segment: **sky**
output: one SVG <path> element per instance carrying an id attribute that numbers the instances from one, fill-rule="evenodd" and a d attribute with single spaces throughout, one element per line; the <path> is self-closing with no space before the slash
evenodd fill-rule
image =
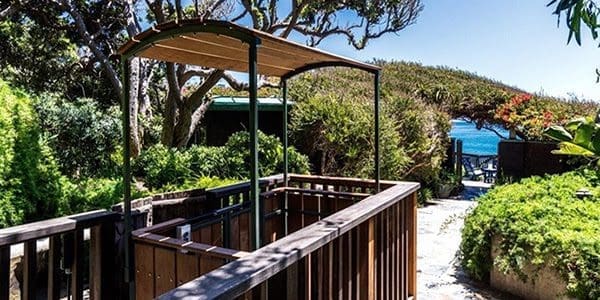
<path id="1" fill-rule="evenodd" d="M 600 84 L 596 83 L 595 69 L 600 67 L 600 54 L 599 41 L 593 41 L 586 31 L 582 36 L 582 47 L 574 41 L 567 45 L 568 32 L 564 22 L 557 28 L 557 16 L 552 14 L 552 8 L 546 7 L 548 0 L 423 0 L 424 8 L 416 23 L 396 34 L 390 34 L 376 40 L 372 40 L 365 49 L 359 51 L 348 45 L 343 38 L 334 38 L 324 41 L 318 48 L 360 60 L 369 60 L 377 58 L 418 62 L 424 65 L 438 66 L 442 65 L 472 72 L 532 92 L 541 92 L 547 95 L 562 97 L 576 96 L 600 102 Z"/>

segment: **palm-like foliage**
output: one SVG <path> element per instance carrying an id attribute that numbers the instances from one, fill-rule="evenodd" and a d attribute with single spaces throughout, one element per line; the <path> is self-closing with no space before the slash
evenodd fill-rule
<path id="1" fill-rule="evenodd" d="M 578 118 L 569 122 L 564 126 L 560 126 L 554 125 L 548 128 L 545 132 L 547 136 L 558 141 L 559 141 L 559 149 L 552 152 L 556 154 L 584 156 L 594 160 L 600 157 L 600 124 L 594 122 L 592 118 Z"/>

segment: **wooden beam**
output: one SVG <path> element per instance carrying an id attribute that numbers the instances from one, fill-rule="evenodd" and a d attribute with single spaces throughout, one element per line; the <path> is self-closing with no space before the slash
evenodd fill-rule
<path id="1" fill-rule="evenodd" d="M 63 217 L 15 226 L 3 229 L 0 229 L 0 246 L 16 244 L 30 240 L 43 238 L 53 235 L 64 233 L 80 228 L 90 227 L 108 219 L 115 220 L 120 216 L 116 213 L 103 210 L 97 210 L 89 212 Z"/>

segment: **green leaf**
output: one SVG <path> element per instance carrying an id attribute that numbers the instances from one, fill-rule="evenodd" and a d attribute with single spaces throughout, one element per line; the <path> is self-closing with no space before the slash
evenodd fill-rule
<path id="1" fill-rule="evenodd" d="M 546 136 L 559 141 L 571 141 L 573 138 L 571 134 L 564 128 L 561 126 L 554 125 L 550 127 L 544 132 Z"/>
<path id="2" fill-rule="evenodd" d="M 570 142 L 561 142 L 559 145 L 559 150 L 554 150 L 553 149 L 552 154 L 567 155 L 588 156 L 594 156 L 595 154 L 594 152 L 590 150 L 579 145 L 574 144 Z"/>

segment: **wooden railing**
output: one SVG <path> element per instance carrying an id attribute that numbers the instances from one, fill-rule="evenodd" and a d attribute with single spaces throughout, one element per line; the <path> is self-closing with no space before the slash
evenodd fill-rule
<path id="1" fill-rule="evenodd" d="M 151 299 L 182 284 L 209 272 L 229 262 L 249 253 L 246 252 L 219 247 L 220 241 L 212 238 L 213 232 L 217 235 L 216 227 L 204 227 L 208 230 L 192 230 L 192 241 L 198 242 L 187 242 L 174 238 L 173 230 L 176 226 L 187 223 L 187 219 L 175 219 L 170 221 L 134 231 L 133 236 L 135 250 L 136 294 L 136 299 Z"/>
<path id="2" fill-rule="evenodd" d="M 0 299 L 10 299 L 11 245 L 14 252 L 23 243 L 21 299 L 35 299 L 39 297 L 38 280 L 37 276 L 38 270 L 38 255 L 37 242 L 47 239 L 48 245 L 47 264 L 48 268 L 47 279 L 47 299 L 60 299 L 61 295 L 61 285 L 65 279 L 69 281 L 68 291 L 73 299 L 83 299 L 83 292 L 85 287 L 89 288 L 91 299 L 115 299 L 115 278 L 114 274 L 116 253 L 115 238 L 115 224 L 121 217 L 116 213 L 99 210 L 80 214 L 21 225 L 0 230 Z M 84 231 L 88 227 L 90 231 L 89 252 L 85 252 Z M 89 272 L 85 267 L 87 261 L 89 265 Z M 87 282 L 83 279 L 87 277 Z"/>
<path id="3" fill-rule="evenodd" d="M 373 196 L 367 194 L 375 188 L 374 182 L 337 178 L 299 176 L 291 175 L 289 187 L 276 188 L 261 194 L 264 204 L 265 233 L 267 245 L 253 252 L 237 256 L 213 271 L 209 272 L 162 295 L 161 299 L 185 298 L 196 299 L 230 299 L 246 295 L 250 291 L 261 298 L 282 299 L 356 298 L 361 299 L 405 299 L 416 296 L 416 195 L 419 185 L 415 183 L 383 182 L 382 186 L 385 190 Z M 285 208 L 285 195 L 289 206 Z"/>

